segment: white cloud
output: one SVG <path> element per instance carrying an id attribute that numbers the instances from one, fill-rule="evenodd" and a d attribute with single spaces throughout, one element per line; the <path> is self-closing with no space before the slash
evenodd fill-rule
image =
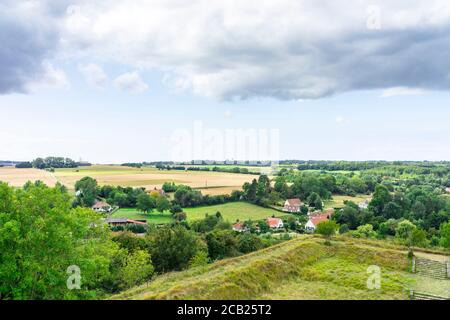
<path id="1" fill-rule="evenodd" d="M 87 64 L 83 64 L 79 65 L 79 70 L 83 75 L 87 83 L 92 86 L 98 88 L 104 88 L 106 85 L 108 81 L 108 77 L 104 71 L 99 65 L 91 63 Z"/>
<path id="2" fill-rule="evenodd" d="M 114 85 L 118 88 L 125 91 L 129 91 L 135 93 L 140 93 L 148 90 L 148 86 L 142 79 L 137 71 L 133 71 L 135 72 L 131 72 L 123 74 L 117 77 L 114 81 Z"/>
<path id="3" fill-rule="evenodd" d="M 68 6 L 68 2 L 47 0 L 49 9 L 44 12 L 34 10 L 39 16 L 38 22 L 46 22 L 54 32 L 46 33 L 45 23 L 38 24 L 38 35 L 28 31 L 25 38 L 36 40 L 36 49 L 30 50 L 30 58 L 18 61 L 14 73 L 0 65 L 0 73 L 0 93 L 19 89 L 30 61 L 42 61 L 58 40 L 58 52 L 74 60 L 87 57 L 102 61 L 114 62 L 138 70 L 157 70 L 170 75 L 166 80 L 173 82 L 173 87 L 192 91 L 197 94 L 222 99 L 228 99 L 266 96 L 282 99 L 312 99 L 354 90 L 368 90 L 401 87 L 414 88 L 419 87 L 425 90 L 450 90 L 450 80 L 446 77 L 450 66 L 448 55 L 450 49 L 450 3 L 446 0 L 379 0 L 375 2 L 380 11 L 380 29 L 367 28 L 373 0 L 276 0 L 228 0 L 218 1 L 196 0 L 188 2 L 176 0 L 105 0 L 101 1 L 79 0 L 76 6 Z M 5 28 L 0 12 L 0 31 L 10 32 L 16 24 L 12 19 Z M 12 84 L 1 78 L 1 74 L 13 74 L 18 80 Z M 4 58 L 0 47 L 0 61 L 6 65 L 11 57 Z M 48 41 L 39 46 L 40 35 L 47 35 Z M 5 44 L 16 50 L 21 47 L 15 42 Z M 23 35 L 17 31 L 18 40 Z M 47 11 L 56 12 L 50 16 Z"/>
<path id="4" fill-rule="evenodd" d="M 420 95 L 424 95 L 428 93 L 427 90 L 426 90 L 419 88 L 396 87 L 395 87 L 393 88 L 389 88 L 382 91 L 381 97 L 384 98 L 398 96 L 409 96 Z"/>
<path id="5" fill-rule="evenodd" d="M 67 89 L 70 87 L 70 83 L 66 74 L 63 70 L 55 67 L 48 61 L 44 61 L 42 64 L 42 72 L 41 76 L 37 79 L 27 83 L 25 87 L 27 91 L 35 92 L 44 89 Z"/>

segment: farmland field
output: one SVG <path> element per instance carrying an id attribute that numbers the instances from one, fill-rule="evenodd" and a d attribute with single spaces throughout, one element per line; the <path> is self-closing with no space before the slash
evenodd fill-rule
<path id="1" fill-rule="evenodd" d="M 204 218 L 206 213 L 212 215 L 219 211 L 222 215 L 224 219 L 232 223 L 239 219 L 240 221 L 251 220 L 261 220 L 273 215 L 278 216 L 286 216 L 287 214 L 270 209 L 243 202 L 232 202 L 218 205 L 189 208 L 183 209 L 187 214 L 188 221 L 192 221 L 202 219 Z M 113 213 L 111 217 L 124 218 L 142 220 L 146 220 L 150 223 L 154 223 L 158 224 L 165 223 L 170 223 L 172 219 L 170 212 L 165 212 L 163 215 L 157 212 L 153 212 L 150 214 L 139 213 L 137 209 L 133 209 L 123 208 Z"/>
<path id="2" fill-rule="evenodd" d="M 32 169 L 0 168 L 0 181 L 4 181 L 15 187 L 19 187 L 29 180 L 31 181 L 42 180 L 47 184 L 52 186 L 58 181 L 67 186 L 69 190 L 73 190 L 75 182 L 86 176 L 90 176 L 98 181 L 99 185 L 107 185 L 139 187 L 144 187 L 148 189 L 159 188 L 165 182 L 173 182 L 177 184 L 185 184 L 195 188 L 201 189 L 203 194 L 208 194 L 213 195 L 231 193 L 232 190 L 240 189 L 244 183 L 258 177 L 253 175 L 216 172 L 176 171 L 177 170 L 164 171 L 151 167 L 135 168 L 112 165 L 95 165 L 88 167 L 58 169 L 53 173 L 42 170 Z"/>
<path id="3" fill-rule="evenodd" d="M 0 167 L 0 181 L 7 182 L 14 187 L 21 187 L 28 181 L 33 181 L 40 180 L 49 186 L 53 186 L 57 181 L 53 174 L 47 171 L 32 168 L 28 169 L 19 169 L 12 167 Z"/>

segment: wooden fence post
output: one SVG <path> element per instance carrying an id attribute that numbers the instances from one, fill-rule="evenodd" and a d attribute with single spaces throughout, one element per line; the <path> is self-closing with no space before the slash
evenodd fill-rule
<path id="1" fill-rule="evenodd" d="M 450 278 L 450 260 L 446 261 L 446 277 L 449 278 Z"/>
<path id="2" fill-rule="evenodd" d="M 413 256 L 412 261 L 412 273 L 415 273 L 416 271 L 416 260 L 415 256 Z"/>
<path id="3" fill-rule="evenodd" d="M 412 289 L 410 289 L 409 296 L 410 296 L 410 300 L 414 300 L 414 290 Z"/>

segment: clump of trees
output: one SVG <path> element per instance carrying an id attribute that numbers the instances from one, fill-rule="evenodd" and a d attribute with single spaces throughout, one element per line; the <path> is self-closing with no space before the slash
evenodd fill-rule
<path id="1" fill-rule="evenodd" d="M 23 189 L 14 189 L 0 182 L 0 299 L 79 299 L 100 298 L 107 294 L 128 288 L 150 279 L 153 273 L 153 267 L 150 253 L 146 251 L 130 250 L 121 247 L 112 240 L 108 226 L 101 220 L 101 216 L 91 210 L 80 207 L 72 208 L 70 195 L 61 187 L 50 188 L 40 182 L 36 183 L 27 183 Z M 80 271 L 81 281 L 79 290 L 69 290 L 67 286 L 68 275 L 68 269 Z"/>
<path id="2" fill-rule="evenodd" d="M 41 169 L 58 168 L 74 168 L 78 166 L 77 162 L 69 158 L 59 157 L 48 157 L 44 158 L 37 158 L 32 161 L 32 166 L 35 168 Z"/>

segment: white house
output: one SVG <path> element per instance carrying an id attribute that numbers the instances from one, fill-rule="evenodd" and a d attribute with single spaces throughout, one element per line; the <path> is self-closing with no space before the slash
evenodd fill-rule
<path id="1" fill-rule="evenodd" d="M 282 219 L 276 218 L 268 218 L 267 221 L 268 226 L 272 229 L 279 229 L 284 227 L 284 225 Z"/>
<path id="2" fill-rule="evenodd" d="M 361 209 L 367 209 L 369 205 L 369 200 L 367 199 L 364 201 L 359 203 L 358 206 Z"/>
<path id="3" fill-rule="evenodd" d="M 331 215 L 328 213 L 323 213 L 325 214 L 320 214 L 312 215 L 310 216 L 308 221 L 305 225 L 305 231 L 313 232 L 316 228 L 319 223 L 322 222 L 327 221 L 330 219 Z"/>
<path id="4" fill-rule="evenodd" d="M 93 205 L 92 208 L 93 210 L 97 212 L 108 213 L 112 211 L 112 206 L 107 203 L 102 201 L 99 201 Z"/>

